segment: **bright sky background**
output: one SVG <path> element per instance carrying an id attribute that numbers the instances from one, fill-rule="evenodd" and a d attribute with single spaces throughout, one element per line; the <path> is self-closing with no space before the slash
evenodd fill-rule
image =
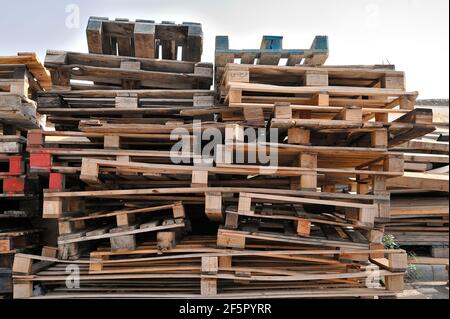
<path id="1" fill-rule="evenodd" d="M 36 51 L 43 60 L 47 49 L 55 49 L 87 52 L 85 29 L 89 16 L 102 16 L 112 18 L 120 18 L 174 21 L 178 23 L 185 21 L 202 22 L 204 34 L 204 61 L 213 63 L 215 35 L 229 35 L 231 49 L 258 49 L 263 35 L 284 35 L 284 48 L 304 49 L 309 47 L 315 35 L 329 35 L 331 53 L 327 64 L 378 64 L 390 62 L 406 73 L 408 90 L 420 92 L 419 98 L 449 98 L 449 0 L 441 0 L 290 0 L 267 1 L 263 0 L 93 0 L 47 0 L 31 1 L 2 1 L 0 12 L 0 24 L 3 30 L 0 34 L 0 55 L 14 55 L 19 51 Z M 78 5 L 80 12 L 80 27 L 71 29 L 66 27 L 66 7 L 72 4 Z"/>

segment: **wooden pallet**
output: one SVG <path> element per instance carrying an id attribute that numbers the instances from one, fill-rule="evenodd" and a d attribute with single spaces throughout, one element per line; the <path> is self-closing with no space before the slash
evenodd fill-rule
<path id="1" fill-rule="evenodd" d="M 236 230 L 242 227 L 255 233 L 262 229 L 269 229 L 287 236 L 293 236 L 293 240 L 300 235 L 299 241 L 310 239 L 313 244 L 318 238 L 317 245 L 324 244 L 319 240 L 353 241 L 368 244 L 377 214 L 378 208 L 376 204 L 364 204 L 330 200 L 323 200 L 275 195 L 251 193 L 240 193 L 237 209 L 227 211 L 225 227 L 231 230 Z M 277 206 L 281 204 L 287 206 L 280 212 Z M 296 208 L 289 208 L 292 204 Z M 373 230 L 374 234 L 379 230 Z M 272 235 L 276 237 L 276 232 Z"/>
<path id="2" fill-rule="evenodd" d="M 38 112 L 47 115 L 47 122 L 55 125 L 58 130 L 76 130 L 81 121 L 87 121 L 93 117 L 99 120 L 125 124 L 163 124 L 169 121 L 182 122 L 196 119 L 212 121 L 214 113 L 213 108 L 214 102 L 212 92 L 207 90 L 135 90 L 131 91 L 125 90 L 86 90 L 82 91 L 72 91 L 44 92 L 38 96 Z"/>
<path id="3" fill-rule="evenodd" d="M 392 150 L 400 152 L 406 152 L 407 156 L 405 160 L 405 172 L 404 176 L 389 181 L 388 186 L 393 192 L 411 193 L 422 192 L 444 192 L 448 193 L 448 179 L 449 167 L 448 163 L 449 149 L 449 142 L 444 142 L 436 141 L 431 138 L 432 134 L 428 134 L 419 139 L 414 139 L 402 144 L 395 146 Z"/>
<path id="4" fill-rule="evenodd" d="M 32 75 L 34 79 L 29 83 L 32 87 L 37 86 L 44 90 L 50 90 L 52 87 L 52 82 L 50 77 L 50 73 L 43 65 L 35 53 L 29 52 L 20 52 L 15 56 L 0 56 L 0 65 L 6 66 L 7 65 L 11 65 L 15 66 L 20 65 L 25 65 L 28 72 Z"/>
<path id="5" fill-rule="evenodd" d="M 17 249 L 22 249 L 28 247 L 39 244 L 42 231 L 42 229 L 19 229 L 13 228 L 9 229 L 2 226 L 0 233 L 0 251 L 2 254 L 15 253 Z M 5 224 L 5 220 L 2 218 L 2 224 Z"/>
<path id="6" fill-rule="evenodd" d="M 5 155 L 3 156 L 10 155 L 20 154 L 22 153 L 24 149 L 24 145 L 26 145 L 26 138 L 16 135 L 0 135 L 0 154 Z"/>
<path id="7" fill-rule="evenodd" d="M 53 132 L 55 133 L 44 134 L 48 136 L 65 137 L 65 140 L 61 140 L 47 141 L 50 147 L 41 147 L 45 144 L 35 144 L 29 145 L 28 150 L 30 153 L 30 170 L 34 173 L 43 173 L 47 174 L 56 166 L 68 163 L 80 167 L 83 158 L 111 159 L 113 156 L 117 160 L 128 162 L 133 161 L 138 161 L 158 163 L 170 163 L 173 158 L 181 159 L 190 162 L 196 158 L 202 157 L 193 153 L 172 154 L 170 150 L 171 145 L 175 144 L 178 141 L 167 141 L 167 136 L 162 136 L 162 140 L 166 142 L 166 146 L 161 149 L 157 139 L 155 145 L 149 144 L 148 149 L 139 149 L 134 142 L 135 147 L 130 149 L 120 149 L 121 141 L 129 145 L 133 145 L 133 139 L 138 141 L 153 136 L 139 136 L 127 134 L 116 133 L 112 135 L 89 133 L 81 133 L 77 132 L 67 133 Z M 36 136 L 45 136 L 39 131 L 37 131 Z M 66 168 L 70 173 L 71 167 Z M 53 147 L 56 145 L 65 147 Z M 42 138 L 40 143 L 45 142 Z M 87 138 L 92 138 L 92 142 Z M 73 140 L 69 140 L 72 136 Z"/>
<path id="8" fill-rule="evenodd" d="M 0 154 L 0 177 L 7 176 L 19 176 L 23 174 L 24 172 L 24 160 L 22 156 L 21 155 L 17 155 L 5 156 Z"/>
<path id="9" fill-rule="evenodd" d="M 273 222 L 277 229 L 276 223 L 294 225 L 296 231 L 299 236 L 309 237 L 311 234 L 311 228 L 314 224 L 319 231 L 322 226 L 343 229 L 361 229 L 365 231 L 371 230 L 374 225 L 376 206 L 374 205 L 349 203 L 338 201 L 334 201 L 337 206 L 333 206 L 333 201 L 329 200 L 322 200 L 302 198 L 291 198 L 287 196 L 262 195 L 258 194 L 241 193 L 239 198 L 238 207 L 230 207 L 226 208 L 226 212 L 227 216 L 225 226 L 231 229 L 237 229 L 241 221 L 258 221 Z"/>
<path id="10" fill-rule="evenodd" d="M 327 59 L 329 51 L 328 46 L 328 36 L 316 36 L 312 44 L 310 49 L 283 49 L 282 41 L 284 37 L 276 36 L 264 36 L 259 50 L 250 49 L 238 50 L 230 49 L 228 36 L 216 36 L 215 63 L 216 85 L 220 84 L 224 73 L 224 67 L 229 63 L 234 63 L 239 60 L 241 64 L 250 65 L 254 64 L 265 65 L 278 65 L 281 59 L 286 59 L 286 65 L 291 66 L 299 65 L 312 66 L 316 66 L 323 65 Z"/>
<path id="11" fill-rule="evenodd" d="M 213 79 L 213 73 L 212 64 L 191 62 L 125 57 L 106 55 L 88 54 L 60 51 L 53 51 L 49 50 L 46 55 L 45 66 L 49 69 L 52 76 L 53 88 L 57 90 L 67 90 L 80 88 L 80 86 L 72 86 L 70 80 L 93 81 L 95 85 L 83 85 L 82 89 L 199 89 L 209 90 Z"/>
<path id="12" fill-rule="evenodd" d="M 384 223 L 385 233 L 394 236 L 394 241 L 398 244 L 404 246 L 426 246 L 447 245 L 449 237 L 448 204 L 448 195 L 443 197 L 443 193 L 433 194 L 423 194 L 401 194 L 393 195 L 391 209 L 391 221 Z"/>
<path id="13" fill-rule="evenodd" d="M 15 194 L 22 194 L 26 192 L 25 159 L 22 155 L 15 154 L 11 154 L 2 155 L 0 152 L 0 194 L 10 195 Z M 8 143 L 7 145 L 2 147 L 0 142 L 0 147 L 5 149 L 9 151 L 13 148 L 18 148 L 17 145 Z M 10 138 L 7 139 L 11 140 Z"/>
<path id="14" fill-rule="evenodd" d="M 119 19 L 111 20 L 101 17 L 90 17 L 86 31 L 89 52 L 95 54 L 100 54 L 124 56 L 131 56 L 156 59 L 160 57 L 160 49 L 161 51 L 161 58 L 167 60 L 178 60 L 178 51 L 182 51 L 181 56 L 182 61 L 200 62 L 203 49 L 203 35 L 201 23 L 185 22 L 181 24 L 165 21 L 161 23 L 156 23 L 150 20 L 137 20 L 134 22 L 127 19 Z"/>
<path id="15" fill-rule="evenodd" d="M 220 79 L 220 82 L 216 83 L 216 91 L 218 94 L 218 98 L 224 98 L 228 93 L 227 85 L 231 82 L 244 82 L 259 84 L 266 84 L 280 86 L 330 86 L 395 89 L 405 90 L 405 77 L 404 72 L 396 71 L 394 66 L 354 67 L 356 66 L 320 66 L 314 67 L 302 65 L 292 66 L 282 66 L 243 64 L 228 63 L 223 70 L 223 75 Z M 367 102 L 368 106 L 376 107 L 381 101 L 372 100 Z"/>
<path id="16" fill-rule="evenodd" d="M 179 203 L 160 206 L 154 206 L 148 207 L 136 205 L 137 206 L 129 208 L 125 207 L 118 210 L 107 209 L 103 211 L 90 211 L 88 206 L 84 214 L 78 213 L 76 214 L 72 213 L 67 216 L 62 216 L 58 219 L 59 231 L 58 243 L 59 247 L 59 258 L 64 259 L 75 259 L 79 258 L 82 251 L 82 244 L 89 242 L 103 240 L 110 240 L 111 251 L 131 251 L 135 249 L 138 235 L 157 232 L 158 246 L 161 249 L 166 249 L 173 248 L 176 244 L 183 232 L 188 231 L 188 223 L 185 222 L 185 213 L 183 205 Z M 122 206 L 118 202 L 117 207 Z"/>
<path id="17" fill-rule="evenodd" d="M 174 245 L 176 241 L 177 231 L 183 229 L 185 226 L 184 222 L 171 220 L 155 220 L 138 225 L 128 226 L 122 226 L 115 228 L 111 228 L 110 226 L 106 226 L 99 228 L 61 236 L 58 238 L 59 252 L 59 258 L 75 260 L 80 258 L 80 254 L 83 248 L 80 248 L 79 244 L 94 241 L 108 239 L 110 240 L 112 251 L 134 250 L 136 245 L 136 235 L 141 234 L 158 232 L 157 236 L 161 238 L 161 245 Z"/>
<path id="18" fill-rule="evenodd" d="M 36 113 L 36 103 L 33 101 L 24 98 L 18 95 L 0 95 L 0 124 L 4 129 L 7 125 L 21 130 L 34 129 L 39 128 L 41 124 L 41 120 L 40 115 Z"/>
<path id="19" fill-rule="evenodd" d="M 292 141 L 300 140 L 295 136 L 301 133 L 306 136 L 299 142 L 306 143 L 317 143 L 324 140 L 333 142 L 346 141 L 355 143 L 369 139 L 366 132 L 373 132 L 383 140 L 384 129 L 388 128 L 390 134 L 396 136 L 391 138 L 389 146 L 394 146 L 431 132 L 436 128 L 432 124 L 432 111 L 427 109 L 418 109 L 413 111 L 418 92 L 405 92 L 403 73 L 392 70 L 369 67 L 364 68 L 346 67 L 321 67 L 317 68 L 269 66 L 247 66 L 228 64 L 224 74 L 217 83 L 216 92 L 218 101 L 229 107 L 229 112 L 221 112 L 222 120 L 232 122 L 241 121 L 250 125 L 264 126 L 268 120 L 271 127 L 286 130 L 291 129 Z M 312 128 L 314 137 L 310 137 Z"/>
<path id="20" fill-rule="evenodd" d="M 406 254 L 402 251 L 372 250 L 331 250 L 319 249 L 307 250 L 295 249 L 295 244 L 281 248 L 272 248 L 242 251 L 218 249 L 204 243 L 211 240 L 206 238 L 192 238 L 173 249 L 162 252 L 153 244 L 140 248 L 135 251 L 122 253 L 94 252 L 89 260 L 69 261 L 80 268 L 80 289 L 71 291 L 58 284 L 67 263 L 58 259 L 41 256 L 18 254 L 14 262 L 14 298 L 33 298 L 32 289 L 35 284 L 44 285 L 49 294 L 34 297 L 39 298 L 77 298 L 90 297 L 106 298 L 105 289 L 114 297 L 157 298 L 251 298 L 275 298 L 334 297 L 338 296 L 357 297 L 356 292 L 369 296 L 392 294 L 402 289 L 404 272 L 407 264 Z M 383 257 L 373 258 L 370 267 L 379 270 L 380 279 L 384 277 L 385 287 L 367 288 L 365 284 L 366 278 L 371 274 L 367 266 L 348 262 L 347 257 L 357 254 L 381 254 Z"/>
<path id="21" fill-rule="evenodd" d="M 33 75 L 30 73 L 25 65 L 4 65 L 0 64 L 0 95 L 10 94 L 17 95 L 29 98 L 33 98 L 36 96 L 37 92 L 42 90 L 38 82 L 35 81 Z"/>

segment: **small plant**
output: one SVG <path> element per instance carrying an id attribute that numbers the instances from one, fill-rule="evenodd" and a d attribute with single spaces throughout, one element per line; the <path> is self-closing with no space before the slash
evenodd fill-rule
<path id="1" fill-rule="evenodd" d="M 421 278 L 420 272 L 415 264 L 409 262 L 405 277 L 410 282 L 416 281 Z M 408 260 L 412 260 L 416 259 L 416 254 L 413 252 L 409 252 L 408 255 Z"/>
<path id="2" fill-rule="evenodd" d="M 384 244 L 385 249 L 398 249 L 401 247 L 396 243 L 395 242 L 395 237 L 392 235 L 384 235 L 383 239 L 382 240 L 383 246 Z"/>

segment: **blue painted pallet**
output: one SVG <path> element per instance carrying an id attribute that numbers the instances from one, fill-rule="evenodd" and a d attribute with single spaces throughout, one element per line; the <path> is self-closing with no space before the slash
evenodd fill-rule
<path id="1" fill-rule="evenodd" d="M 244 49 L 238 50 L 229 48 L 229 40 L 228 36 L 216 36 L 216 46 L 215 57 L 216 67 L 222 67 L 229 63 L 236 63 L 235 59 L 240 59 L 240 64 L 278 65 L 281 59 L 287 59 L 286 65 L 291 66 L 301 64 L 311 66 L 323 65 L 327 59 L 329 53 L 328 36 L 316 36 L 312 44 L 310 49 L 283 49 L 283 36 L 266 36 L 263 37 L 260 49 Z"/>
<path id="2" fill-rule="evenodd" d="M 11 269 L 5 268 L 0 268 L 0 294 L 11 294 L 12 292 L 12 274 Z"/>

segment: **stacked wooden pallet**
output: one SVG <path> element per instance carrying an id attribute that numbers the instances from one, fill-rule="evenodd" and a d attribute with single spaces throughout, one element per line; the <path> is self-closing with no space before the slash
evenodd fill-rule
<path id="1" fill-rule="evenodd" d="M 39 91 L 45 90 L 51 88 L 51 81 L 49 71 L 44 68 L 35 53 L 27 53 L 23 52 L 15 56 L 0 56 L 0 125 L 12 125 L 22 130 L 39 127 L 41 120 L 39 114 L 36 113 L 36 105 L 33 100 Z"/>
<path id="2" fill-rule="evenodd" d="M 392 147 L 431 132 L 436 128 L 432 125 L 432 112 L 428 109 L 414 108 L 417 92 L 405 92 L 404 87 L 404 73 L 378 66 L 304 67 L 228 64 L 221 82 L 218 86 L 217 99 L 229 107 L 229 111 L 221 113 L 224 121 L 239 121 L 252 125 L 264 126 L 266 121 L 270 121 L 270 127 L 282 129 L 305 129 L 311 131 L 310 142 L 316 145 L 330 144 L 335 145 L 369 145 L 370 136 L 378 136 L 381 141 Z M 394 120 L 389 119 L 389 114 L 398 114 L 403 115 Z M 277 112 L 275 103 L 281 103 L 285 106 Z M 382 134 L 389 136 L 387 140 Z"/>
<path id="3" fill-rule="evenodd" d="M 28 155 L 26 151 L 26 130 L 30 128 L 39 128 L 38 116 L 36 112 L 36 104 L 33 100 L 36 96 L 38 91 L 48 89 L 51 84 L 49 72 L 44 68 L 34 53 L 20 53 L 16 57 L 0 57 L 0 129 L 0 190 L 0 264 L 2 275 L 0 279 L 0 294 L 12 294 L 11 270 L 14 254 L 20 252 L 32 252 L 41 245 L 42 229 L 31 221 L 32 217 L 39 216 L 41 211 L 42 199 L 40 195 L 39 182 L 29 176 L 28 163 Z"/>
<path id="4" fill-rule="evenodd" d="M 295 298 L 366 297 L 392 295 L 391 291 L 382 288 L 377 281 L 383 276 L 389 289 L 395 290 L 403 279 L 403 273 L 406 268 L 406 255 L 398 250 L 378 250 L 354 249 L 330 250 L 305 248 L 299 245 L 249 243 L 247 250 L 217 249 L 215 236 L 197 236 L 184 239 L 175 249 L 161 251 L 157 244 L 153 242 L 143 244 L 133 251 L 119 252 L 100 250 L 92 252 L 89 259 L 75 261 L 64 261 L 47 256 L 48 252 L 42 256 L 17 254 L 14 265 L 16 297 L 32 295 L 33 283 L 39 283 L 46 294 L 33 297 L 39 299 L 72 298 L 167 298 L 171 299 L 184 298 L 231 298 L 236 299 Z M 62 284 L 66 281 L 68 266 L 79 273 L 80 288 L 72 289 Z M 361 267 L 354 263 L 349 263 L 347 258 L 353 258 L 358 254 L 373 254 L 373 263 Z M 386 253 L 388 257 L 374 258 L 378 253 Z M 382 266 L 381 272 L 374 271 Z"/>
<path id="5" fill-rule="evenodd" d="M 432 257 L 448 258 L 449 224 L 448 188 L 449 182 L 449 141 L 440 141 L 441 137 L 445 132 L 442 128 L 437 131 L 427 135 L 420 139 L 415 139 L 395 147 L 392 151 L 400 151 L 405 152 L 405 176 L 394 178 L 388 182 L 388 186 L 392 193 L 391 221 L 386 224 L 386 233 L 393 235 L 397 243 L 403 246 L 410 246 L 415 249 L 421 246 L 430 247 Z M 448 135 L 448 125 L 446 131 Z"/>
<path id="6" fill-rule="evenodd" d="M 54 90 L 40 93 L 38 97 L 38 111 L 48 116 L 48 121 L 59 131 L 47 131 L 35 130 L 29 132 L 28 147 L 31 171 L 47 179 L 49 193 L 45 194 L 43 218 L 58 218 L 60 258 L 78 259 L 83 251 L 90 251 L 95 245 L 104 241 L 110 242 L 111 250 L 133 250 L 139 238 L 157 233 L 161 241 L 173 240 L 190 226 L 185 221 L 184 205 L 174 196 L 168 200 L 154 200 L 142 198 L 108 199 L 94 196 L 85 200 L 74 199 L 63 201 L 52 195 L 54 191 L 128 188 L 133 189 L 149 182 L 159 184 L 171 179 L 157 174 L 137 174 L 123 169 L 106 174 L 104 182 L 93 183 L 85 172 L 90 172 L 91 161 L 116 161 L 124 165 L 164 165 L 171 162 L 171 148 L 179 139 L 171 139 L 172 129 L 186 127 L 196 119 L 210 119 L 213 112 L 205 113 L 202 111 L 213 106 L 213 93 L 208 90 L 212 83 L 212 64 L 202 63 L 117 56 L 48 51 L 45 64 L 51 72 Z M 174 156 L 192 163 L 196 155 L 189 153 Z M 92 82 L 79 85 L 79 80 Z"/>
<path id="7" fill-rule="evenodd" d="M 109 55 L 48 51 L 46 65 L 51 71 L 54 91 L 38 93 L 38 111 L 46 116 L 57 131 L 31 130 L 27 141 L 31 171 L 48 180 L 48 187 L 44 193 L 43 217 L 58 221 L 58 259 L 54 250 L 45 249 L 41 256 L 17 254 L 14 265 L 16 298 L 31 298 L 36 284 L 46 291 L 36 298 L 91 298 L 96 297 L 151 298 L 208 297 L 212 298 L 351 297 L 392 295 L 402 290 L 407 258 L 404 250 L 385 250 L 382 244 L 383 229 L 375 223 L 390 218 L 389 180 L 404 175 L 404 154 L 387 149 L 433 131 L 432 114 L 428 109 L 413 109 L 417 93 L 404 91 L 404 74 L 389 66 L 322 67 L 328 54 L 326 38 L 317 37 L 311 50 L 282 50 L 281 39 L 265 37 L 261 50 L 232 50 L 222 46 L 216 52 L 216 90 L 209 91 L 213 79 L 212 64 Z M 67 266 L 80 269 L 81 288 L 74 290 L 65 285 Z M 243 64 L 227 64 L 238 55 Z M 286 58 L 288 66 L 277 66 L 281 58 Z M 388 114 L 400 114 L 398 119 L 390 120 Z M 249 64 L 256 58 L 259 64 Z"/>
<path id="8" fill-rule="evenodd" d="M 103 88 L 110 89 L 143 89 L 147 88 L 154 89 L 209 89 L 212 83 L 213 69 L 210 63 L 163 60 L 95 54 L 87 54 L 71 52 L 48 50 L 44 65 L 50 70 L 53 83 L 53 89 L 63 90 L 96 89 Z M 95 82 L 94 84 L 76 83 L 70 83 L 74 80 Z"/>
<path id="9" fill-rule="evenodd" d="M 238 62 L 242 64 L 249 65 L 257 64 L 262 65 L 279 65 L 281 62 L 288 66 L 302 65 L 305 66 L 316 66 L 323 65 L 327 60 L 329 53 L 328 36 L 316 36 L 310 48 L 311 49 L 283 49 L 283 36 L 263 36 L 260 49 L 230 49 L 229 36 L 216 36 L 215 59 L 215 76 L 216 90 L 224 77 L 224 69 L 227 64 Z"/>

